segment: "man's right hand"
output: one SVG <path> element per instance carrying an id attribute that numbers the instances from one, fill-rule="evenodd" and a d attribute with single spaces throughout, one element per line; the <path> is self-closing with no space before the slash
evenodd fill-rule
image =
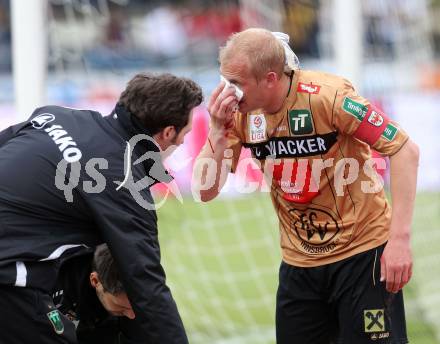
<path id="1" fill-rule="evenodd" d="M 233 115 L 236 107 L 238 103 L 237 99 L 235 95 L 235 91 L 233 87 L 229 87 L 224 90 L 225 86 L 225 82 L 221 82 L 212 93 L 208 106 L 208 110 L 211 117 L 211 121 L 210 125 L 211 129 L 211 134 L 220 137 L 226 137 L 229 130 L 233 127 L 234 121 Z"/>
<path id="2" fill-rule="evenodd" d="M 229 133 L 234 126 L 234 116 L 235 108 L 238 103 L 233 86 L 225 89 L 225 83 L 221 82 L 215 89 L 212 94 L 208 104 L 208 110 L 211 118 L 210 123 L 210 130 L 208 135 L 207 142 L 197 157 L 193 172 L 192 190 L 194 195 L 202 201 L 206 202 L 216 197 L 226 181 L 227 177 L 227 173 L 222 173 L 222 161 L 227 144 Z M 215 162 L 215 170 L 208 174 L 208 169 L 206 163 L 206 159 L 211 162 Z"/>

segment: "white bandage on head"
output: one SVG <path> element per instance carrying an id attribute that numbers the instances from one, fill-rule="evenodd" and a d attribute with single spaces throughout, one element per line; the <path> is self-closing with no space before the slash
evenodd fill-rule
<path id="1" fill-rule="evenodd" d="M 295 70 L 299 69 L 300 67 L 299 59 L 290 47 L 289 44 L 290 37 L 286 34 L 281 32 L 272 32 L 272 33 L 282 44 L 284 48 L 286 61 L 285 62 L 285 63 L 290 69 Z"/>
<path id="2" fill-rule="evenodd" d="M 233 84 L 229 81 L 222 75 L 221 74 L 220 78 L 225 84 L 225 86 L 222 92 L 225 92 L 226 89 L 230 87 L 233 87 L 235 91 L 235 95 L 238 101 L 240 101 L 243 97 L 243 91 L 237 86 Z"/>

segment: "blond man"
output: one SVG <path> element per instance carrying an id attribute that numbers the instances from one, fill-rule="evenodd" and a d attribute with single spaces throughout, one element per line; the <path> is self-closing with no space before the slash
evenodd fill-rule
<path id="1" fill-rule="evenodd" d="M 220 71 L 225 80 L 214 90 L 209 103 L 211 125 L 207 142 L 198 157 L 199 170 L 194 171 L 194 181 L 202 201 L 208 201 L 217 196 L 226 179 L 221 172 L 225 151 L 230 148 L 232 155 L 232 173 L 236 170 L 242 146 L 249 148 L 271 185 L 271 197 L 278 217 L 282 255 L 277 296 L 276 317 L 277 342 L 281 344 L 376 343 L 407 343 L 402 288 L 410 280 L 412 272 L 412 258 L 410 244 L 410 231 L 415 193 L 419 149 L 398 125 L 356 92 L 349 81 L 333 75 L 299 69 L 296 57 L 288 47 L 285 38 L 263 29 L 249 29 L 231 36 L 220 52 Z M 392 211 L 374 171 L 375 166 L 383 169 L 383 161 L 371 159 L 371 149 L 390 157 Z M 209 175 L 203 163 L 208 157 L 217 164 L 217 174 Z"/>

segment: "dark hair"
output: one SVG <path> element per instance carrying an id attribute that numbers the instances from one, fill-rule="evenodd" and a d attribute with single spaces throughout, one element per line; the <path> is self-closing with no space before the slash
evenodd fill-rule
<path id="1" fill-rule="evenodd" d="M 121 94 L 118 103 L 124 107 L 141 121 L 149 131 L 152 136 L 168 126 L 174 126 L 177 133 L 188 124 L 188 121 L 191 110 L 202 102 L 203 98 L 202 91 L 199 85 L 189 79 L 168 74 L 155 75 L 146 73 L 142 73 L 134 76 L 128 83 L 126 88 Z"/>
<path id="2" fill-rule="evenodd" d="M 107 245 L 103 244 L 96 247 L 94 254 L 92 265 L 92 271 L 96 272 L 105 292 L 108 292 L 114 295 L 125 293 L 124 287 L 120 279 L 120 275 L 115 262 Z"/>

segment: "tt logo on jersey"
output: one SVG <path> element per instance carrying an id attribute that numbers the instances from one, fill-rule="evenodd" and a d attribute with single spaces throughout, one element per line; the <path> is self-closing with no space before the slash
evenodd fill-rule
<path id="1" fill-rule="evenodd" d="M 314 94 L 318 94 L 320 90 L 321 86 L 309 84 L 301 83 L 302 82 L 298 83 L 297 92 L 304 93 Z"/>
<path id="2" fill-rule="evenodd" d="M 256 143 L 257 142 L 261 142 L 266 140 L 266 122 L 264 114 L 251 114 L 249 117 L 249 130 L 250 142 Z"/>
<path id="3" fill-rule="evenodd" d="M 48 113 L 45 113 L 41 114 L 32 119 L 31 122 L 32 126 L 36 129 L 42 129 L 46 124 L 55 120 L 55 116 L 52 114 Z"/>
<path id="4" fill-rule="evenodd" d="M 289 120 L 290 130 L 292 135 L 304 135 L 313 133 L 313 128 L 311 115 L 309 110 L 305 109 L 303 110 L 293 110 L 289 111 Z"/>

